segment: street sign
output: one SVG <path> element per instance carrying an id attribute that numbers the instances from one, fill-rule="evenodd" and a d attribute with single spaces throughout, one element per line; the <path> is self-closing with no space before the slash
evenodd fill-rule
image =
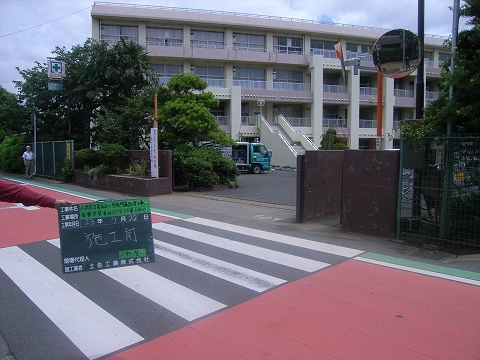
<path id="1" fill-rule="evenodd" d="M 65 61 L 52 59 L 48 59 L 47 61 L 48 69 L 48 79 L 54 79 L 61 80 L 66 74 Z"/>
<path id="2" fill-rule="evenodd" d="M 151 173 L 151 177 L 156 178 L 160 177 L 159 176 L 158 159 L 158 128 L 154 127 L 150 129 L 150 155 Z"/>
<path id="3" fill-rule="evenodd" d="M 58 210 L 62 264 L 62 270 L 64 274 L 106 269 L 155 262 L 150 206 L 150 202 L 148 198 L 111 201 L 106 201 L 60 206 Z"/>
<path id="4" fill-rule="evenodd" d="M 57 91 L 61 90 L 63 87 L 63 83 L 59 81 L 48 81 L 48 90 Z"/>

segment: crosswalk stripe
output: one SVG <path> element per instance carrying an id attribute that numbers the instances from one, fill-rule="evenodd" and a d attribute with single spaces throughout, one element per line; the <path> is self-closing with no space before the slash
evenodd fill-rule
<path id="1" fill-rule="evenodd" d="M 154 240 L 156 254 L 182 264 L 225 280 L 258 292 L 262 292 L 278 285 L 286 282 L 286 280 L 281 279 L 246 268 L 204 255 L 179 247 L 158 240 Z"/>
<path id="2" fill-rule="evenodd" d="M 129 266 L 131 267 L 112 268 L 105 270 L 101 270 L 104 274 L 126 286 L 163 307 L 185 319 L 191 321 L 226 307 L 224 304 L 209 298 L 161 276 L 138 266 Z"/>
<path id="3" fill-rule="evenodd" d="M 291 245 L 308 249 L 341 256 L 351 258 L 364 253 L 364 251 L 354 249 L 305 239 L 264 231 L 236 225 L 220 222 L 203 218 L 195 217 L 194 218 L 184 219 L 184 221 L 197 224 L 220 229 L 242 234 L 246 234 L 250 236 L 256 237 L 280 243 Z"/>
<path id="4" fill-rule="evenodd" d="M 224 249 L 238 253 L 244 254 L 256 258 L 294 268 L 310 272 L 317 271 L 330 265 L 330 264 L 301 257 L 280 252 L 220 237 L 164 223 L 155 223 L 152 227 L 158 230 L 175 235 Z"/>
<path id="5" fill-rule="evenodd" d="M 5 273 L 56 326 L 90 359 L 97 358 L 144 340 L 143 338 L 75 289 L 18 247 L 0 248 L 0 267 Z M 104 334 L 109 334 L 108 338 Z"/>
<path id="6" fill-rule="evenodd" d="M 209 298 L 141 267 L 137 266 L 131 266 L 127 267 L 112 268 L 99 271 L 170 311 L 187 320 L 191 321 L 226 307 L 226 305 Z M 48 241 L 59 248 L 60 244 L 59 239 L 53 239 Z"/>

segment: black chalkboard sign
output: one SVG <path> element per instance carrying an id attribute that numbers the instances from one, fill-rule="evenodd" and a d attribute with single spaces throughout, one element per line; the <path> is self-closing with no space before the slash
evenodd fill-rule
<path id="1" fill-rule="evenodd" d="M 142 199 L 109 201 L 102 201 L 83 204 L 77 204 L 58 207 L 58 213 L 63 274 L 82 272 L 92 270 L 101 270 L 110 268 L 141 264 L 155 261 L 149 198 Z"/>

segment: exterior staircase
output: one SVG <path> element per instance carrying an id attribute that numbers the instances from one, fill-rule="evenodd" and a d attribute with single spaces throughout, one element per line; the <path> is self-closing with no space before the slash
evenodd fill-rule
<path id="1" fill-rule="evenodd" d="M 318 147 L 308 138 L 304 132 L 295 130 L 283 116 L 279 116 L 278 118 L 277 124 L 269 124 L 263 116 L 262 116 L 260 120 L 261 137 L 262 141 L 272 152 L 272 165 L 296 168 L 297 166 L 296 155 L 303 154 L 307 150 L 318 150 Z"/>

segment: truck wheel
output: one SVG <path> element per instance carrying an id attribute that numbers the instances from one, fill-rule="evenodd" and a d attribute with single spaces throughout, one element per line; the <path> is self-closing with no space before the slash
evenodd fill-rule
<path id="1" fill-rule="evenodd" d="M 260 165 L 256 164 L 252 166 L 251 172 L 254 174 L 258 174 L 262 172 L 262 167 Z"/>

